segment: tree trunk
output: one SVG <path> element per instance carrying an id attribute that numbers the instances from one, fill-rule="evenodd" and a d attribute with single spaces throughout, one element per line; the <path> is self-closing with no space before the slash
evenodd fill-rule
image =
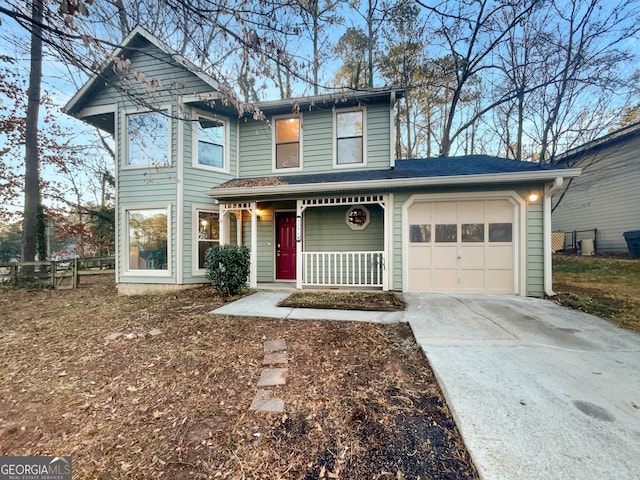
<path id="1" fill-rule="evenodd" d="M 40 25 L 43 19 L 43 0 L 33 0 L 32 11 L 31 52 L 29 86 L 25 130 L 25 194 L 22 248 L 22 261 L 35 261 L 38 232 L 38 210 L 40 199 L 39 160 L 38 141 L 38 126 L 42 72 L 42 31 Z"/>

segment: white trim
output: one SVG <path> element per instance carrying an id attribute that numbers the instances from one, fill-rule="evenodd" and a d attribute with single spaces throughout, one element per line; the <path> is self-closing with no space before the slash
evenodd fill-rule
<path id="1" fill-rule="evenodd" d="M 303 129 L 303 113 L 298 113 L 296 114 L 276 115 L 272 116 L 272 143 L 272 173 L 278 173 L 299 172 L 303 170 L 303 136 L 304 138 Z M 299 163 L 298 167 L 281 168 L 277 168 L 276 149 L 276 121 L 289 118 L 299 118 Z"/>
<path id="2" fill-rule="evenodd" d="M 552 229 L 552 197 L 555 192 L 563 186 L 563 178 L 558 176 L 551 185 L 545 185 L 544 189 L 543 206 L 543 253 L 544 265 L 543 288 L 545 295 L 551 296 L 555 295 L 552 288 L 552 249 L 551 245 Z"/>
<path id="3" fill-rule="evenodd" d="M 367 110 L 366 106 L 358 106 L 360 107 L 340 108 L 333 107 L 332 130 L 332 165 L 334 169 L 359 169 L 367 166 L 368 160 L 367 135 Z M 337 115 L 341 113 L 349 113 L 352 112 L 362 112 L 362 163 L 356 163 L 338 164 L 337 145 L 338 138 L 337 123 Z"/>
<path id="4" fill-rule="evenodd" d="M 410 196 L 402 207 L 402 228 L 401 232 L 402 244 L 402 291 L 408 291 L 408 261 L 409 233 L 408 210 L 414 203 L 427 202 L 454 201 L 492 200 L 509 200 L 514 206 L 514 236 L 513 240 L 514 250 L 514 294 L 526 297 L 527 291 L 526 273 L 527 241 L 526 235 L 527 213 L 527 202 L 515 191 L 511 191 L 442 193 L 432 194 L 415 194 Z"/>
<path id="5" fill-rule="evenodd" d="M 173 142 L 172 137 L 173 131 L 172 104 L 161 104 L 157 109 L 122 109 L 121 116 L 121 125 L 124 135 L 124 140 L 122 144 L 123 150 L 123 162 L 120 167 L 127 170 L 156 168 L 164 168 L 173 166 L 172 157 L 172 150 Z M 156 113 L 165 114 L 162 112 L 166 112 L 168 130 L 167 135 L 168 150 L 167 155 L 167 164 L 128 165 L 128 159 L 129 140 L 128 131 L 128 116 L 132 115 L 150 113 Z M 183 147 L 179 145 L 178 152 Z"/>
<path id="6" fill-rule="evenodd" d="M 99 115 L 107 113 L 115 113 L 117 108 L 116 104 L 110 104 L 106 105 L 100 105 L 96 106 L 86 107 L 79 111 L 77 115 L 78 118 L 86 118 L 84 117 Z"/>
<path id="7" fill-rule="evenodd" d="M 581 169 L 563 169 L 561 170 L 549 170 L 530 172 L 520 172 L 430 177 L 393 178 L 352 182 L 332 182 L 250 187 L 215 188 L 206 190 L 205 193 L 213 198 L 221 199 L 248 196 L 253 198 L 305 193 L 310 194 L 337 191 L 381 190 L 386 191 L 393 188 L 422 187 L 426 186 L 479 185 L 519 182 L 532 182 L 548 180 L 553 180 L 558 177 L 568 178 L 580 175 Z"/>
<path id="8" fill-rule="evenodd" d="M 182 96 L 183 103 L 208 102 L 214 100 L 222 99 L 222 94 L 218 91 L 214 91 L 210 92 L 207 92 L 188 94 Z"/>
<path id="9" fill-rule="evenodd" d="M 120 114 L 118 104 L 116 107 L 114 121 L 114 130 L 113 139 L 114 137 L 115 169 L 114 173 L 115 181 L 115 225 L 116 229 L 115 236 L 115 251 L 116 255 L 115 270 L 116 285 L 119 283 L 120 274 L 122 270 L 120 266 L 121 254 L 121 245 L 120 236 L 124 234 L 120 227 L 119 229 L 120 223 L 120 197 L 119 186 L 121 147 L 119 143 L 119 133 L 122 126 L 120 123 Z"/>
<path id="10" fill-rule="evenodd" d="M 389 153 L 390 157 L 390 167 L 395 169 L 396 159 L 395 144 L 396 140 L 395 131 L 395 114 L 396 96 L 396 92 L 394 89 L 390 94 L 390 129 L 389 133 L 390 145 L 390 149 Z"/>
<path id="11" fill-rule="evenodd" d="M 184 280 L 184 262 L 183 258 L 184 246 L 184 158 L 184 122 L 179 120 L 177 135 L 177 161 L 176 214 L 176 244 L 176 284 L 183 284 Z M 179 108 L 184 107 L 179 103 Z"/>
<path id="12" fill-rule="evenodd" d="M 256 288 L 257 284 L 257 256 L 258 252 L 257 237 L 257 202 L 250 202 L 251 224 L 251 238 L 250 261 L 250 288 Z"/>
<path id="13" fill-rule="evenodd" d="M 199 239 L 198 235 L 199 225 L 199 212 L 218 214 L 219 230 L 219 237 L 222 237 L 224 232 L 221 228 L 221 220 L 219 207 L 208 204 L 191 204 L 191 234 L 192 238 L 191 247 L 191 273 L 192 277 L 204 277 L 207 270 L 198 268 L 199 262 Z M 218 238 L 218 244 L 220 245 L 227 244 L 221 238 Z M 226 230 L 226 224 L 223 228 Z"/>
<path id="14" fill-rule="evenodd" d="M 229 173 L 230 169 L 229 155 L 230 147 L 230 122 L 228 118 L 224 116 L 220 116 L 194 108 L 192 112 L 192 137 L 191 141 L 192 161 L 192 168 L 216 172 Z M 199 164 L 198 151 L 198 134 L 199 118 L 208 119 L 222 123 L 224 128 L 223 151 L 223 164 L 222 168 L 215 167 Z"/>
<path id="15" fill-rule="evenodd" d="M 171 204 L 155 204 L 138 204 L 124 205 L 120 207 L 122 221 L 121 226 L 123 238 L 124 248 L 121 252 L 123 263 L 123 271 L 122 278 L 141 277 L 166 278 L 171 278 L 173 275 L 172 263 L 173 259 L 172 254 L 172 213 Z M 134 210 L 165 210 L 167 215 L 167 270 L 155 270 L 129 269 L 129 252 L 130 248 L 129 243 L 129 238 L 128 219 L 127 212 Z"/>
<path id="16" fill-rule="evenodd" d="M 395 286 L 394 283 L 394 239 L 395 217 L 394 213 L 395 203 L 394 193 L 388 193 L 386 197 L 384 212 L 384 225 L 386 240 L 385 245 L 386 257 L 385 261 L 386 275 L 386 290 L 393 290 Z"/>

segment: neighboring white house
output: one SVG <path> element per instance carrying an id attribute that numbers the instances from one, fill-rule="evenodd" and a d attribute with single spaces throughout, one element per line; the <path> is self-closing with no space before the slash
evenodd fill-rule
<path id="1" fill-rule="evenodd" d="M 627 246 L 622 232 L 633 230 L 640 230 L 640 122 L 613 132 L 581 146 L 568 151 L 560 157 L 560 165 L 582 168 L 582 176 L 571 178 L 565 185 L 566 190 L 555 194 L 552 220 L 553 230 L 568 232 L 597 229 L 595 241 L 596 252 L 627 252 Z"/>

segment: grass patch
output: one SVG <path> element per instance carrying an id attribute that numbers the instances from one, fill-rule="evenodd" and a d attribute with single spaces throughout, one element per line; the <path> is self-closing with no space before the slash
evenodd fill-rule
<path id="1" fill-rule="evenodd" d="M 631 259 L 599 257 L 567 256 L 555 256 L 553 264 L 554 290 L 557 294 L 557 299 L 560 303 L 569 307 L 607 319 L 623 327 L 640 332 L 640 297 L 638 293 L 640 289 L 640 261 Z"/>

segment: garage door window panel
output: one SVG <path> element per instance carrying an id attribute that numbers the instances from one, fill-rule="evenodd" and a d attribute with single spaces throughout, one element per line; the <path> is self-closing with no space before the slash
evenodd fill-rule
<path id="1" fill-rule="evenodd" d="M 512 242 L 513 235 L 512 230 L 512 223 L 489 223 L 489 242 L 494 243 L 501 243 Z"/>
<path id="2" fill-rule="evenodd" d="M 461 224 L 461 241 L 464 243 L 483 243 L 485 238 L 484 233 L 484 223 L 471 223 L 467 224 Z"/>
<path id="3" fill-rule="evenodd" d="M 457 243 L 457 224 L 435 224 L 435 243 Z"/>
<path id="4" fill-rule="evenodd" d="M 410 243 L 431 243 L 431 224 L 423 225 L 410 225 Z"/>

